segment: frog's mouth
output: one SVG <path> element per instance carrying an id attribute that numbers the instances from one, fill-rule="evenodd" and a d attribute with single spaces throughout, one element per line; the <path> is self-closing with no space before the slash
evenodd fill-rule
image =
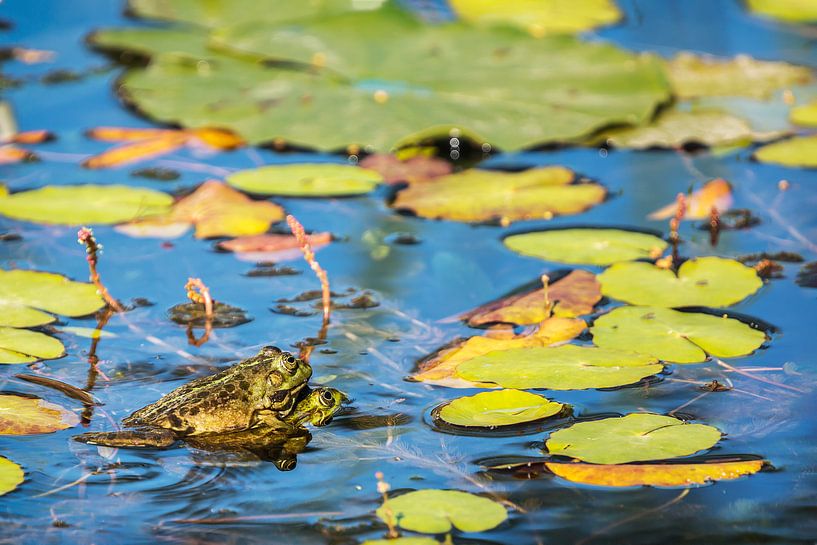
<path id="1" fill-rule="evenodd" d="M 307 385 L 306 380 L 305 382 L 288 390 L 280 390 L 267 397 L 267 406 L 270 410 L 288 412 L 293 408 L 300 393 Z"/>

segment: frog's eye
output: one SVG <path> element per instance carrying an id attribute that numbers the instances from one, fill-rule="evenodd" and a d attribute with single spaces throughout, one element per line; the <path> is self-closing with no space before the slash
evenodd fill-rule
<path id="1" fill-rule="evenodd" d="M 293 372 L 298 369 L 298 365 L 297 360 L 292 354 L 285 353 L 283 360 L 283 364 L 289 372 Z"/>
<path id="2" fill-rule="evenodd" d="M 325 406 L 330 407 L 334 402 L 334 397 L 329 390 L 325 390 L 320 393 L 319 402 Z"/>

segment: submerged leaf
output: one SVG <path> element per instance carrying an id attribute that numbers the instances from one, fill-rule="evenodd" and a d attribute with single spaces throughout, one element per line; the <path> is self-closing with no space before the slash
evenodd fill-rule
<path id="1" fill-rule="evenodd" d="M 172 202 L 172 197 L 164 193 L 148 189 L 130 187 L 122 185 L 77 185 L 75 186 L 48 186 L 38 189 L 16 193 L 0 198 L 0 214 L 16 219 L 42 223 L 72 225 L 95 224 L 114 224 L 162 214 L 167 212 Z"/>
<path id="2" fill-rule="evenodd" d="M 702 306 L 723 307 L 736 304 L 757 291 L 763 284 L 755 269 L 746 266 L 734 260 L 710 256 L 688 260 L 679 267 L 677 275 L 669 270 L 660 268 L 648 263 L 638 262 L 616 263 L 596 277 L 602 285 L 602 293 L 611 298 L 636 305 L 648 305 L 673 308 L 692 306 Z"/>
<path id="3" fill-rule="evenodd" d="M 620 20 L 622 15 L 613 0 L 506 0 L 500 3 L 490 0 L 451 0 L 450 4 L 458 16 L 466 21 L 484 24 L 517 25 L 537 37 L 554 34 L 570 34 L 592 30 L 598 27 L 612 24 Z"/>
<path id="4" fill-rule="evenodd" d="M 622 261 L 628 261 L 640 259 L 654 259 L 660 256 L 667 246 L 667 242 L 656 236 L 640 232 L 611 229 L 575 228 L 571 229 L 555 229 L 507 236 L 503 241 L 506 246 L 517 253 L 555 262 L 574 264 L 607 265 Z"/>
<path id="5" fill-rule="evenodd" d="M 791 167 L 817 168 L 817 135 L 810 135 L 808 136 L 799 136 L 770 144 L 762 147 L 755 151 L 753 157 L 760 162 L 775 164 Z"/>
<path id="6" fill-rule="evenodd" d="M 359 165 L 364 168 L 378 172 L 386 183 L 392 184 L 402 182 L 412 183 L 419 182 L 426 182 L 450 174 L 454 168 L 451 163 L 440 158 L 421 155 L 412 156 L 407 159 L 401 159 L 389 154 L 373 154 L 360 161 Z"/>
<path id="7" fill-rule="evenodd" d="M 170 319 L 177 324 L 195 327 L 206 327 L 207 320 L 204 303 L 195 303 L 191 302 L 187 303 L 178 304 L 170 308 L 168 312 Z M 247 315 L 246 310 L 217 301 L 213 305 L 213 316 L 210 325 L 214 328 L 229 328 L 244 324 L 253 319 Z"/>
<path id="8" fill-rule="evenodd" d="M 577 463 L 562 463 L 548 462 L 544 465 L 554 474 L 569 481 L 588 485 L 618 487 L 644 486 L 671 487 L 702 485 L 717 481 L 737 479 L 742 476 L 754 474 L 761 470 L 766 462 L 762 460 L 741 460 L 739 461 L 716 461 L 699 463 L 643 464 L 606 465 Z"/>
<path id="9" fill-rule="evenodd" d="M 496 387 L 525 389 L 540 388 L 563 390 L 616 387 L 632 384 L 662 371 L 663 367 L 653 356 L 612 349 L 570 345 L 553 347 L 517 348 L 493 351 L 467 360 L 459 364 L 456 369 L 456 376 L 482 387 Z"/>
<path id="10" fill-rule="evenodd" d="M 168 131 L 169 134 L 154 138 L 133 141 L 113 148 L 83 161 L 82 166 L 92 169 L 110 168 L 123 166 L 164 155 L 177 150 L 185 145 L 188 139 L 187 135 L 178 131 Z"/>
<path id="11" fill-rule="evenodd" d="M 436 179 L 434 183 L 414 184 L 399 192 L 392 206 L 398 209 L 409 209 L 421 217 L 446 219 L 469 222 L 498 220 L 504 223 L 515 221 L 544 218 L 549 219 L 556 215 L 576 214 L 602 202 L 606 195 L 605 187 L 595 183 L 575 183 L 575 173 L 564 167 L 552 166 L 532 169 L 517 173 L 472 169 Z"/>
<path id="12" fill-rule="evenodd" d="M 450 532 L 455 528 L 463 532 L 480 532 L 492 529 L 508 518 L 505 507 L 495 501 L 462 491 L 429 489 L 412 492 L 388 499 L 388 504 L 377 509 L 377 516 L 391 525 L 414 531 L 433 534 L 440 534 Z"/>
<path id="13" fill-rule="evenodd" d="M 545 306 L 545 288 L 537 288 L 493 301 L 461 315 L 458 318 L 466 321 L 469 326 L 474 327 L 492 323 L 509 323 L 519 325 L 527 325 L 538 324 L 548 317 Z M 547 287 L 548 299 L 553 305 L 553 315 L 565 317 L 575 317 L 591 313 L 595 305 L 601 298 L 600 285 L 592 273 L 581 270 L 575 270 Z"/>
<path id="14" fill-rule="evenodd" d="M 724 212 L 731 208 L 733 200 L 731 186 L 726 180 L 719 178 L 709 181 L 701 188 L 685 198 L 685 213 L 682 219 L 709 219 L 713 206 L 720 213 Z M 663 220 L 671 218 L 676 215 L 678 204 L 674 202 L 649 214 L 648 218 L 654 220 Z"/>
<path id="15" fill-rule="evenodd" d="M 558 414 L 564 407 L 561 403 L 553 402 L 542 396 L 514 389 L 503 389 L 503 390 L 484 392 L 470 396 L 457 398 L 443 405 L 439 411 L 439 418 L 448 423 L 460 426 L 477 427 L 494 427 L 511 425 L 534 421 L 549 417 Z"/>
<path id="16" fill-rule="evenodd" d="M 357 166 L 327 163 L 298 164 L 266 166 L 237 172 L 227 177 L 227 182 L 231 185 L 247 192 L 264 195 L 275 195 L 299 197 L 323 197 L 360 195 L 372 191 L 384 178 L 377 172 Z"/>
<path id="17" fill-rule="evenodd" d="M 635 413 L 624 416 L 578 423 L 552 433 L 546 443 L 547 451 L 551 454 L 571 457 L 595 464 L 621 464 L 637 461 L 661 460 L 690 455 L 712 447 L 721 439 L 721 433 L 716 427 L 700 424 L 690 424 L 672 417 L 647 413 Z"/>
<path id="18" fill-rule="evenodd" d="M 17 464 L 0 455 L 0 496 L 8 493 L 14 490 L 23 482 L 25 477 L 22 468 Z"/>
<path id="19" fill-rule="evenodd" d="M 632 307 L 626 306 L 617 308 L 597 319 L 590 330 L 593 335 L 593 341 L 596 346 L 619 349 L 627 349 L 654 356 L 663 361 L 678 363 L 695 363 L 705 361 L 708 354 L 720 358 L 738 357 L 749 354 L 760 347 L 767 338 L 765 333 L 735 319 L 700 313 L 680 312 L 660 307 Z"/>
<path id="20" fill-rule="evenodd" d="M 0 395 L 0 435 L 23 435 L 49 433 L 75 426 L 79 423 L 79 417 L 75 414 L 60 406 L 37 398 L 31 398 L 12 395 Z"/>
<path id="21" fill-rule="evenodd" d="M 247 261 L 269 261 L 278 262 L 302 258 L 302 253 L 297 239 L 294 235 L 279 233 L 265 234 L 241 237 L 217 243 L 217 249 L 236 253 L 238 258 Z M 314 252 L 332 242 L 332 235 L 327 232 L 306 235 L 306 240 Z"/>

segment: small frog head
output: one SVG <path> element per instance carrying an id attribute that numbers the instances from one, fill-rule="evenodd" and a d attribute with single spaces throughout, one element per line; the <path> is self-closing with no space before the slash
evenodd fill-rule
<path id="1" fill-rule="evenodd" d="M 304 388 L 312 374 L 312 368 L 308 363 L 296 357 L 273 346 L 264 346 L 256 356 L 247 360 L 248 366 L 253 372 L 256 389 L 261 399 L 257 400 L 259 408 L 282 412 L 286 414 L 290 412 L 300 391 Z"/>
<path id="2" fill-rule="evenodd" d="M 343 403 L 348 402 L 349 398 L 342 392 L 333 388 L 321 387 L 311 391 L 298 402 L 290 416 L 286 419 L 288 423 L 298 426 L 306 423 L 310 423 L 315 426 L 323 426 L 327 425 L 331 422 L 333 417 L 341 407 Z"/>

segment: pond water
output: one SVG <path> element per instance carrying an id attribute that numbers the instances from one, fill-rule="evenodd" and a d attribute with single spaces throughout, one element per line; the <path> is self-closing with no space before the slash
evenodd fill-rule
<path id="1" fill-rule="evenodd" d="M 794 250 L 813 262 L 817 240 L 817 172 L 764 165 L 749 160 L 751 148 L 730 154 L 574 149 L 494 155 L 481 166 L 512 169 L 562 164 L 604 184 L 613 197 L 580 216 L 519 223 L 507 228 L 427 220 L 395 214 L 386 204 L 389 190 L 347 199 L 274 199 L 313 231 L 330 231 L 340 239 L 317 253 L 335 290 L 368 289 L 381 304 L 374 309 L 334 311 L 327 344 L 312 353 L 313 381 L 340 388 L 354 401 L 330 426 L 316 429 L 294 472 L 280 472 L 270 463 L 234 466 L 184 447 L 166 451 L 102 450 L 73 442 L 77 428 L 46 435 L 0 436 L 0 452 L 25 468 L 26 480 L 17 490 L 0 498 L 0 536 L 16 543 L 354 543 L 383 536 L 386 527 L 372 514 L 380 504 L 374 473 L 380 470 L 394 490 L 441 488 L 499 495 L 516 505 L 506 523 L 488 532 L 455 536 L 454 543 L 813 543 L 817 535 L 817 458 L 815 410 L 817 292 L 795 285 L 796 264 L 731 310 L 768 321 L 777 328 L 768 346 L 754 355 L 728 361 L 734 367 L 784 368 L 747 375 L 729 372 L 715 363 L 675 367 L 660 383 L 623 389 L 547 392 L 548 397 L 573 405 L 574 418 L 641 411 L 665 414 L 693 400 L 679 413 L 717 427 L 728 434 L 711 453 L 722 455 L 760 455 L 776 470 L 689 490 L 650 488 L 614 489 L 574 485 L 550 475 L 528 480 L 484 471 L 477 462 L 485 458 L 540 456 L 545 433 L 464 436 L 439 432 L 429 425 L 429 411 L 441 402 L 479 390 L 456 390 L 405 381 L 419 359 L 455 337 L 475 334 L 464 325 L 439 320 L 478 305 L 563 266 L 513 254 L 500 243 L 507 232 L 566 225 L 621 226 L 666 230 L 666 224 L 644 218 L 693 184 L 721 176 L 735 184 L 735 207 L 751 209 L 763 222 L 752 230 L 724 232 L 717 248 L 710 247 L 708 234 L 689 222 L 682 226 L 683 254 L 734 256 L 763 251 Z M 108 289 L 120 299 L 145 298 L 152 303 L 111 319 L 97 350 L 101 372 L 92 391 L 101 402 L 87 430 L 108 430 L 123 417 L 194 377 L 206 375 L 272 344 L 288 349 L 320 329 L 320 316 L 298 317 L 271 313 L 276 301 L 319 286 L 304 261 L 286 263 L 303 272 L 296 276 L 249 277 L 254 266 L 189 235 L 166 244 L 157 239 L 134 239 L 100 225 L 94 232 L 104 247 L 100 268 Z M 153 126 L 120 105 L 112 89 L 121 69 L 101 70 L 75 81 L 46 85 L 37 80 L 46 68 L 91 71 L 110 62 L 84 45 L 84 37 L 97 27 L 138 24 L 124 17 L 122 3 L 105 0 L 8 0 L 0 6 L 0 16 L 15 25 L 0 35 L 5 42 L 59 53 L 49 65 L 5 64 L 5 74 L 29 81 L 5 92 L 22 130 L 47 128 L 59 138 L 36 148 L 43 161 L 3 166 L 2 179 L 14 192 L 50 184 L 121 183 L 173 192 L 190 188 L 221 172 L 271 163 L 346 159 L 328 155 L 245 149 L 203 157 L 187 150 L 144 164 L 179 169 L 181 178 L 164 183 L 130 176 L 130 169 L 85 170 L 78 161 L 108 146 L 85 138 L 83 131 L 96 126 Z M 816 29 L 782 24 L 750 16 L 739 2 L 619 0 L 626 20 L 589 36 L 635 50 L 652 50 L 668 56 L 682 49 L 725 56 L 747 53 L 761 59 L 782 60 L 817 68 Z M 76 229 L 2 220 L 0 230 L 21 234 L 22 240 L 0 242 L 2 267 L 54 271 L 82 280 L 88 277 L 83 248 L 76 243 Z M 167 320 L 167 309 L 185 299 L 184 285 L 189 276 L 201 276 L 219 300 L 246 309 L 254 321 L 235 328 L 217 330 L 211 341 L 198 348 L 188 345 L 185 329 Z M 34 365 L 39 372 L 84 388 L 91 340 L 63 334 L 67 356 Z M 59 393 L 13 379 L 22 366 L 2 368 L 3 391 L 29 393 L 81 411 Z M 701 396 L 696 384 L 713 380 L 734 385 L 733 391 Z M 410 233 L 421 242 L 410 246 L 393 242 L 396 233 Z M 61 319 L 66 325 L 94 327 L 94 319 Z M 789 191 L 778 191 L 780 179 L 790 180 Z M 752 377 L 789 385 L 782 388 Z"/>

